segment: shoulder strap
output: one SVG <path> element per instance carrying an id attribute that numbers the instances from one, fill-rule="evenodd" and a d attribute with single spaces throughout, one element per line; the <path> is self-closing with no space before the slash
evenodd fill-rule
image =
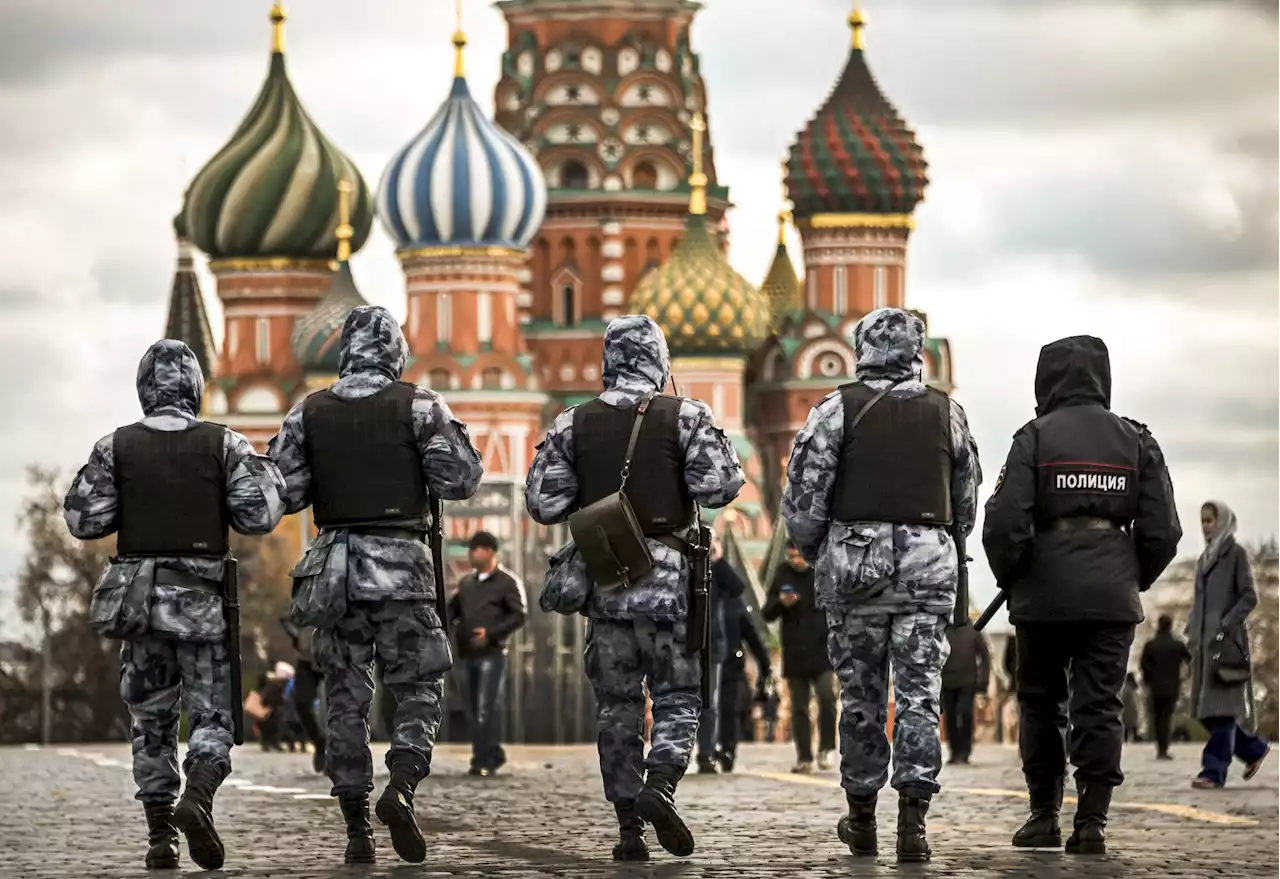
<path id="1" fill-rule="evenodd" d="M 621 476 L 620 492 L 624 489 L 629 476 L 630 466 L 644 418 L 650 403 L 655 395 L 655 392 L 648 392 L 641 398 L 638 405 L 625 455 Z"/>
<path id="2" fill-rule="evenodd" d="M 872 407 L 887 395 L 887 394 L 903 382 L 900 380 L 880 391 L 866 403 L 859 410 L 850 424 L 850 432 L 852 432 Z"/>

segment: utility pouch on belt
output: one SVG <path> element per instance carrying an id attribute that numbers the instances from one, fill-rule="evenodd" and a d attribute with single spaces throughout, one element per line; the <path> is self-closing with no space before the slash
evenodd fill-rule
<path id="1" fill-rule="evenodd" d="M 645 576 L 653 566 L 653 560 L 638 519 L 624 491 L 629 474 L 630 466 L 646 411 L 654 395 L 650 393 L 640 400 L 624 458 L 619 490 L 570 515 L 568 523 L 573 540 L 598 588 L 605 591 L 627 588 Z"/>

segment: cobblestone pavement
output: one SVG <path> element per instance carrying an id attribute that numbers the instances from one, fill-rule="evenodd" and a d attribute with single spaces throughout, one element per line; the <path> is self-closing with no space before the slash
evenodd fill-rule
<path id="1" fill-rule="evenodd" d="M 361 868 L 340 867 L 345 838 L 338 807 L 327 795 L 327 782 L 310 771 L 310 755 L 266 754 L 254 746 L 234 750 L 235 771 L 220 793 L 214 810 L 228 851 L 226 869 L 212 874 L 250 879 L 324 877 L 487 876 L 520 877 L 651 876 L 663 879 L 917 875 L 961 877 L 1275 877 L 1277 873 L 1277 758 L 1254 780 L 1209 793 L 1189 789 L 1199 752 L 1189 745 L 1176 751 L 1176 762 L 1155 762 L 1147 745 L 1131 746 L 1124 756 L 1128 781 L 1116 796 L 1108 842 L 1114 853 L 1098 859 L 1011 850 L 1007 840 L 1026 809 L 1014 750 L 980 746 L 972 765 L 945 769 L 943 790 L 929 816 L 933 863 L 898 867 L 892 858 L 895 801 L 884 796 L 880 816 L 882 858 L 855 861 L 835 837 L 834 826 L 845 805 L 834 772 L 791 776 L 789 746 L 744 746 L 739 771 L 731 776 L 687 776 L 680 789 L 680 802 L 697 839 L 697 853 L 683 861 L 658 850 L 649 865 L 614 866 L 608 857 L 614 834 L 611 811 L 603 801 L 592 747 L 512 747 L 509 767 L 491 780 L 467 777 L 465 750 L 451 746 L 438 749 L 435 774 L 424 783 L 418 801 L 431 852 L 422 866 L 398 863 L 379 824 L 380 865 Z M 30 879 L 196 875 L 184 850 L 182 872 L 149 873 L 141 867 L 147 838 L 141 808 L 134 800 L 127 745 L 0 749 L 0 876 Z"/>

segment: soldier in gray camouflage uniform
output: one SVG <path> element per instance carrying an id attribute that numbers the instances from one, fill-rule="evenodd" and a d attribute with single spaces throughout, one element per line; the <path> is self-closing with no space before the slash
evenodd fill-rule
<path id="1" fill-rule="evenodd" d="M 845 393 L 858 384 L 831 393 L 816 406 L 794 442 L 782 509 L 790 534 L 806 559 L 815 564 L 817 601 L 829 620 L 828 650 L 841 685 L 842 711 L 840 723 L 842 785 L 848 797 L 849 814 L 840 821 L 839 835 L 855 854 L 875 854 L 875 801 L 888 776 L 890 749 L 886 735 L 888 667 L 892 664 L 897 711 L 894 726 L 892 787 L 899 792 L 898 859 L 926 860 L 930 854 L 925 835 L 924 816 L 940 770 L 939 710 L 941 669 L 949 649 L 944 632 L 956 598 L 958 561 L 953 538 L 946 527 L 885 521 L 842 520 L 835 514 L 842 501 L 837 488 L 841 458 L 847 455 Z M 924 324 L 916 315 L 899 309 L 880 309 L 867 314 L 856 327 L 857 381 L 868 396 L 891 387 L 888 399 L 933 406 L 922 381 Z M 937 480 L 954 529 L 972 531 L 982 470 L 964 411 L 955 401 L 935 396 L 940 411 L 937 444 L 928 450 L 949 472 L 949 499 L 945 497 L 948 479 Z M 886 465 L 886 494 L 905 488 L 911 477 Z M 875 481 L 872 474 L 862 470 L 853 482 L 861 485 Z M 872 407 L 859 430 L 860 443 L 871 423 Z M 908 445 L 914 438 L 900 432 L 893 440 Z"/>
<path id="2" fill-rule="evenodd" d="M 645 860 L 649 856 L 643 837 L 645 820 L 652 824 L 662 847 L 682 857 L 693 852 L 694 839 L 675 810 L 673 794 L 692 754 L 701 706 L 699 658 L 685 654 L 688 566 L 686 556 L 664 543 L 648 538 L 655 568 L 629 588 L 606 592 L 593 589 L 581 556 L 573 552 L 557 575 L 575 584 L 574 590 L 591 592 L 585 611 L 589 617 L 585 666 L 597 699 L 599 757 L 606 799 L 615 805 L 621 838 L 613 853 L 616 860 Z M 602 404 L 625 409 L 636 406 L 644 396 L 662 391 L 671 376 L 667 342 L 659 326 L 646 316 L 623 316 L 609 323 L 604 339 Z M 692 501 L 705 507 L 721 508 L 735 499 L 745 480 L 736 452 L 704 403 L 686 398 L 678 403 L 677 442 L 683 453 L 683 482 Z M 538 451 L 527 478 L 526 501 L 532 519 L 543 524 L 563 523 L 579 506 L 579 474 L 575 467 L 574 409 L 561 412 Z M 646 678 L 653 701 L 652 745 L 646 760 L 643 739 Z M 644 480 L 627 486 L 632 496 L 645 489 Z"/>
<path id="3" fill-rule="evenodd" d="M 125 554 L 125 535 L 134 514 L 124 515 L 125 476 L 118 466 L 117 437 L 124 429 L 98 440 L 87 463 L 78 473 L 64 501 L 66 523 L 74 537 L 91 541 L 120 531 L 121 548 L 95 588 L 90 614 L 91 627 L 105 635 L 123 638 L 121 692 L 132 717 L 133 772 L 150 830 L 149 867 L 177 867 L 179 826 L 187 836 L 192 858 L 201 867 L 214 870 L 223 864 L 224 849 L 211 820 L 212 795 L 231 769 L 229 753 L 233 742 L 232 705 L 241 695 L 232 693 L 221 594 L 222 558 Z M 207 424 L 223 455 L 213 466 L 225 471 L 225 491 L 212 493 L 216 503 L 225 505 L 226 523 L 240 534 L 268 534 L 282 517 L 284 484 L 278 469 L 237 432 Z M 145 417 L 138 424 L 150 432 L 187 433 L 197 430 L 204 382 L 195 354 L 181 341 L 164 340 L 153 344 L 139 363 L 136 386 Z M 187 712 L 190 732 L 183 768 L 188 784 L 175 814 L 174 805 L 180 786 L 177 752 L 180 707 Z M 177 509 L 168 508 L 173 498 L 155 499 L 169 513 L 201 513 L 184 505 L 179 493 Z"/>
<path id="4" fill-rule="evenodd" d="M 442 718 L 443 674 L 453 665 L 437 606 L 432 558 L 421 538 L 427 527 L 426 506 L 376 521 L 377 528 L 323 526 L 320 502 L 325 490 L 315 477 L 317 445 L 324 437 L 306 434 L 308 405 L 321 394 L 349 404 L 401 391 L 409 400 L 405 429 L 417 444 L 405 482 L 418 482 L 440 499 L 465 499 L 476 492 L 484 468 L 464 425 L 455 419 L 439 393 L 398 382 L 408 358 L 407 345 L 397 322 L 384 307 L 360 306 L 352 310 L 342 329 L 339 381 L 291 409 L 268 451 L 284 476 L 286 511 L 292 514 L 312 505 L 321 533 L 295 571 L 295 623 L 312 624 L 297 618 L 300 577 L 310 578 L 345 608 L 335 624 L 317 629 L 312 650 L 324 674 L 327 708 L 326 763 L 334 797 L 338 797 L 348 828 L 347 862 L 373 862 L 374 844 L 369 817 L 369 794 L 373 789 L 373 768 L 369 742 L 369 711 L 374 692 L 374 658 L 384 663 L 384 681 L 395 701 L 394 730 L 386 762 L 392 778 L 377 805 L 377 817 L 389 828 L 397 855 L 414 863 L 425 860 L 426 848 L 413 811 L 413 794 L 420 780 L 429 773 L 432 751 Z M 362 467 L 374 466 L 376 454 L 352 447 L 347 456 L 355 462 L 348 488 L 361 482 Z"/>

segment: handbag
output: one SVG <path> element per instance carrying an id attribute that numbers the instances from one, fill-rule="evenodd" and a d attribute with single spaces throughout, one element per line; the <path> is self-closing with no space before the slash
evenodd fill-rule
<path id="1" fill-rule="evenodd" d="M 1241 639 L 1238 635 L 1219 632 L 1215 637 L 1209 648 L 1210 671 L 1213 677 L 1221 684 L 1232 686 L 1251 680 L 1251 663 L 1246 650 L 1240 643 Z"/>
<path id="2" fill-rule="evenodd" d="M 640 400 L 625 453 L 619 490 L 570 515 L 568 524 L 574 542 L 598 588 L 604 591 L 626 588 L 643 578 L 653 568 L 653 559 L 638 519 L 625 493 L 631 463 L 645 414 L 654 395 L 651 391 Z"/>

